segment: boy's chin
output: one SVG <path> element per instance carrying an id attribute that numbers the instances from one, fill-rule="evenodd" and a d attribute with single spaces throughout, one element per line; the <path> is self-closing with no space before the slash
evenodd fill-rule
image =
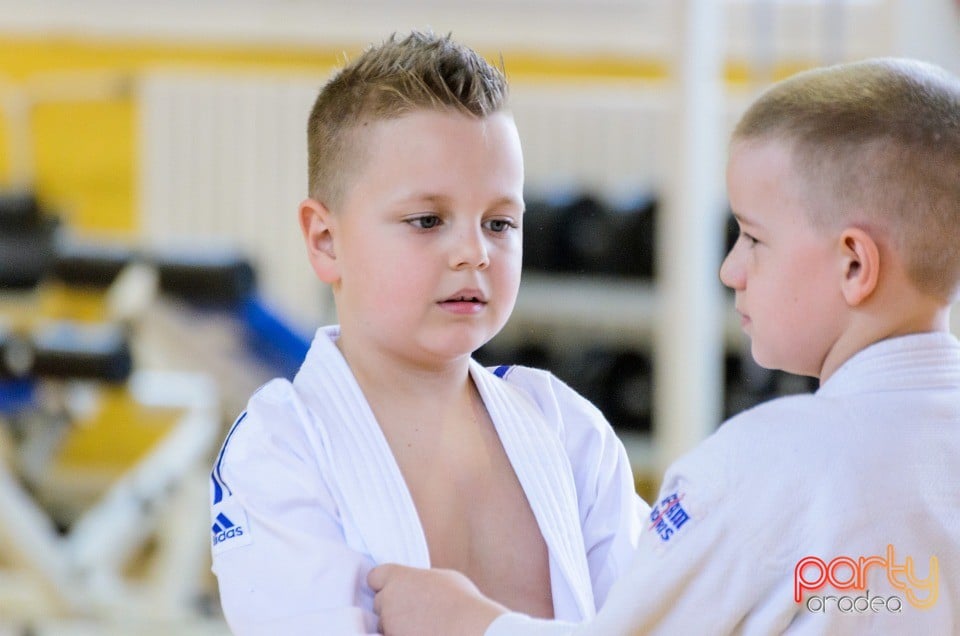
<path id="1" fill-rule="evenodd" d="M 435 344 L 434 354 L 440 358 L 446 359 L 450 361 L 473 357 L 474 353 L 478 350 L 488 341 L 493 338 L 463 338 Z"/>
<path id="2" fill-rule="evenodd" d="M 774 356 L 760 350 L 755 346 L 751 346 L 751 354 L 753 359 L 757 365 L 764 369 L 781 372 L 798 376 L 813 377 L 817 377 L 817 373 L 805 368 L 799 366 L 796 359 L 785 360 L 781 357 Z"/>
<path id="3" fill-rule="evenodd" d="M 768 352 L 757 346 L 753 339 L 751 342 L 751 355 L 755 363 L 759 366 L 764 369 L 775 371 L 784 371 L 789 373 L 793 372 L 786 369 L 786 364 L 776 356 Z"/>

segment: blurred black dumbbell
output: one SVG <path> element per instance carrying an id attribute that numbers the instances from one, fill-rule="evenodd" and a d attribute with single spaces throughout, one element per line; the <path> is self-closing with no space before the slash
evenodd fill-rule
<path id="1" fill-rule="evenodd" d="M 219 307 L 236 305 L 250 296 L 255 287 L 256 278 L 253 266 L 245 257 L 236 251 L 219 249 L 211 249 L 202 251 L 170 250 L 151 253 L 146 259 L 158 269 L 160 290 L 175 295 L 197 305 Z"/>
<path id="2" fill-rule="evenodd" d="M 103 324 L 94 325 L 69 322 L 57 322 L 39 328 L 32 333 L 33 364 L 29 375 L 40 377 L 68 379 L 94 379 L 117 383 L 125 381 L 132 371 L 133 363 L 131 348 L 126 331 L 118 326 Z"/>
<path id="3" fill-rule="evenodd" d="M 610 206 L 608 222 L 613 228 L 613 244 L 605 259 L 604 272 L 619 276 L 653 280 L 655 275 L 658 198 L 651 192 L 644 192 Z"/>
<path id="4" fill-rule="evenodd" d="M 557 271 L 574 274 L 589 274 L 608 273 L 609 261 L 617 243 L 617 228 L 614 217 L 610 215 L 604 203 L 596 197 L 588 193 L 582 193 L 560 204 L 556 210 L 558 259 L 557 260 Z"/>
<path id="5" fill-rule="evenodd" d="M 606 347 L 595 347 L 588 350 L 570 362 L 573 366 L 570 373 L 564 373 L 572 387 L 597 406 L 615 428 L 625 430 L 648 433 L 652 431 L 653 409 L 653 368 L 651 356 L 646 351 L 635 349 L 614 349 Z"/>
<path id="6" fill-rule="evenodd" d="M 657 198 L 652 192 L 645 192 L 609 205 L 591 193 L 583 193 L 564 202 L 556 210 L 558 249 L 562 256 L 558 269 L 569 273 L 653 279 L 655 271 L 655 262 Z"/>
<path id="7" fill-rule="evenodd" d="M 123 245 L 99 243 L 84 243 L 72 240 L 63 240 L 58 242 L 52 272 L 53 277 L 69 285 L 102 288 L 108 287 L 125 267 L 141 258 L 137 251 L 131 247 Z"/>
<path id="8" fill-rule="evenodd" d="M 34 288 L 50 273 L 55 257 L 55 237 L 60 221 L 55 217 L 41 217 L 32 224 L 18 227 L 12 226 L 0 228 L 0 289 L 22 290 Z"/>
<path id="9" fill-rule="evenodd" d="M 42 214 L 40 206 L 35 193 L 25 190 L 0 191 L 0 234 L 13 229 L 22 229 L 34 227 L 40 223 Z"/>
<path id="10" fill-rule="evenodd" d="M 198 305 L 220 307 L 237 305 L 251 294 L 255 285 L 255 272 L 249 260 L 233 249 L 196 247 L 190 248 L 143 250 L 124 245 L 61 240 L 58 245 L 53 271 L 55 277 L 68 284 L 103 288 L 109 286 L 126 266 L 140 261 L 157 269 L 160 290 Z"/>
<path id="11" fill-rule="evenodd" d="M 561 266 L 558 242 L 558 212 L 560 200 L 557 195 L 544 196 L 527 194 L 525 198 L 525 210 L 523 218 L 523 270 L 551 273 L 559 271 Z"/>

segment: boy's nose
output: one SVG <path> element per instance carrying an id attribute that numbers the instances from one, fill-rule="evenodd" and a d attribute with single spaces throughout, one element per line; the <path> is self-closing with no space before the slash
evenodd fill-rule
<path id="1" fill-rule="evenodd" d="M 736 290 L 743 288 L 744 282 L 743 269 L 737 264 L 736 255 L 736 246 L 734 246 L 726 256 L 721 265 L 719 272 L 719 276 L 722 283 L 726 286 Z"/>
<path id="2" fill-rule="evenodd" d="M 451 253 L 451 266 L 455 269 L 471 268 L 484 269 L 489 265 L 489 256 L 486 244 L 481 231 L 470 231 L 460 235 L 454 248 Z"/>

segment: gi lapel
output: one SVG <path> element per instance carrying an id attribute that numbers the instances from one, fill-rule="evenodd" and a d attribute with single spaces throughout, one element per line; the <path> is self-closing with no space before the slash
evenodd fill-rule
<path id="1" fill-rule="evenodd" d="M 329 468 L 326 472 L 335 483 L 331 489 L 338 501 L 345 528 L 350 524 L 362 537 L 368 552 L 376 563 L 395 563 L 424 568 L 430 567 L 429 550 L 412 498 L 387 442 L 352 372 L 333 342 L 340 332 L 337 327 L 326 327 L 318 331 L 304 364 L 294 383 L 316 426 L 312 432 L 319 436 L 318 451 Z"/>
<path id="2" fill-rule="evenodd" d="M 565 449 L 554 428 L 545 422 L 543 413 L 528 394 L 491 373 L 475 361 L 471 361 L 471 374 L 496 428 L 498 435 L 529 502 L 551 556 L 551 572 L 555 609 L 569 608 L 569 603 L 558 603 L 559 597 L 571 597 L 579 612 L 579 616 L 555 616 L 565 620 L 584 620 L 596 614 L 578 509 L 578 499 L 571 468 Z M 562 582 L 567 589 L 565 594 L 558 586 Z M 560 571 L 554 572 L 554 563 Z"/>

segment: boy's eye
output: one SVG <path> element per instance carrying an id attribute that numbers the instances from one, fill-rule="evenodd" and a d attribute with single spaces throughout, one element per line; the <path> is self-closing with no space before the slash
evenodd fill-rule
<path id="1" fill-rule="evenodd" d="M 740 236 L 747 240 L 750 246 L 756 245 L 759 242 L 756 238 L 745 232 L 741 231 Z"/>
<path id="2" fill-rule="evenodd" d="M 486 224 L 490 230 L 496 233 L 500 233 L 505 232 L 509 229 L 518 227 L 511 220 L 505 219 L 490 219 Z"/>
<path id="3" fill-rule="evenodd" d="M 423 229 L 428 230 L 437 227 L 441 222 L 439 217 L 435 215 L 424 215 L 406 221 L 419 229 Z"/>

